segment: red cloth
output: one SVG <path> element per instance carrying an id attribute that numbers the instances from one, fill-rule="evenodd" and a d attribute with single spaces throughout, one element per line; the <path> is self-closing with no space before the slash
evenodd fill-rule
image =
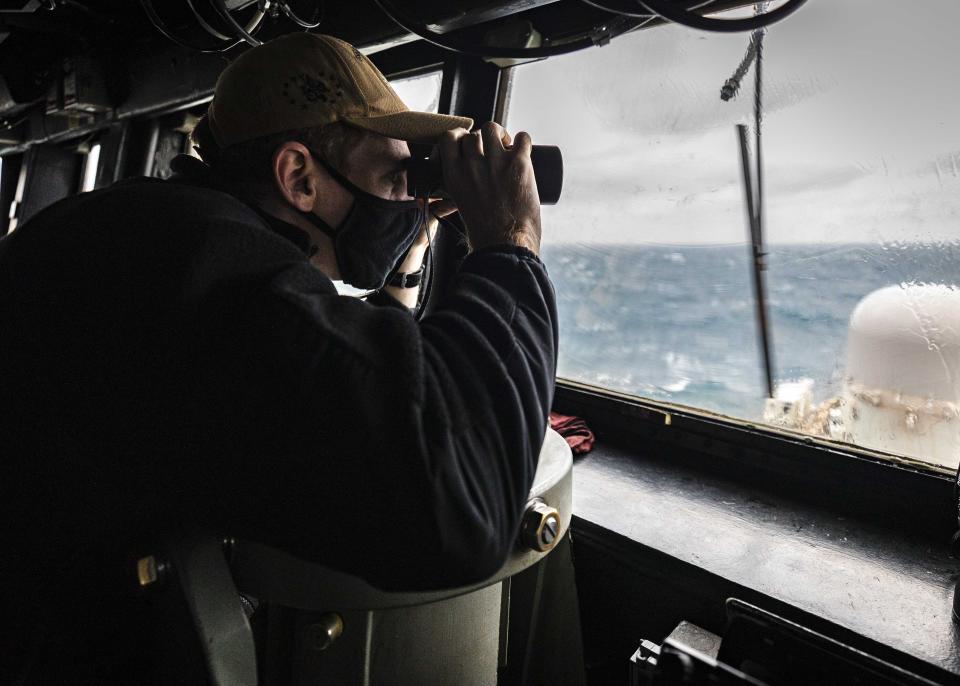
<path id="1" fill-rule="evenodd" d="M 583 455 L 592 449 L 595 437 L 582 418 L 563 415 L 551 411 L 549 417 L 550 427 L 564 438 L 575 455 Z"/>

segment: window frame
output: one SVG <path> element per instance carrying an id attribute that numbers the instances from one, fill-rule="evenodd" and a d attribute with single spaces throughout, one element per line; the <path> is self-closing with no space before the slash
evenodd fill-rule
<path id="1" fill-rule="evenodd" d="M 651 400 L 558 377 L 553 411 L 583 417 L 599 439 L 628 449 L 637 461 L 662 453 L 735 482 L 748 483 L 797 500 L 818 502 L 828 505 L 841 503 L 870 517 L 906 517 L 926 524 L 933 533 L 944 536 L 944 543 L 957 527 L 956 476 L 949 469 L 891 454 L 822 439 L 690 408 Z"/>

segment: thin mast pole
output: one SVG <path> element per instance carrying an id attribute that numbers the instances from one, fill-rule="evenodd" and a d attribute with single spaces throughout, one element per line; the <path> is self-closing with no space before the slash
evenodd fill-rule
<path id="1" fill-rule="evenodd" d="M 767 308 L 765 281 L 763 274 L 766 268 L 763 227 L 764 223 L 764 181 L 762 143 L 763 94 L 762 87 L 763 43 L 765 29 L 760 28 L 755 33 L 756 56 L 755 61 L 755 86 L 754 109 L 755 128 L 756 174 L 755 234 L 752 241 L 753 246 L 754 278 L 758 326 L 760 333 L 768 398 L 774 398 L 773 360 L 772 355 L 772 339 Z M 757 7 L 765 9 L 766 2 Z"/>
<path id="2" fill-rule="evenodd" d="M 735 97 L 739 89 L 741 80 L 755 61 L 754 121 L 756 162 L 751 170 L 746 126 L 741 124 L 736 126 L 739 139 L 745 198 L 750 237 L 751 267 L 758 336 L 761 349 L 767 397 L 773 398 L 774 392 L 772 345 L 763 272 L 766 268 L 763 235 L 764 211 L 764 182 L 762 144 L 762 62 L 764 29 L 757 29 L 753 33 L 745 55 L 732 77 L 726 81 L 721 89 L 721 100 L 728 101 Z M 755 4 L 755 14 L 759 14 L 767 8 L 767 2 L 762 1 Z"/>
<path id="3" fill-rule="evenodd" d="M 753 171 L 750 164 L 746 126 L 742 124 L 736 126 L 739 139 L 745 198 L 750 236 L 754 299 L 757 322 L 764 367 L 767 397 L 773 398 L 772 359 L 766 307 L 762 243 L 758 219 L 757 204 L 754 190 Z"/>

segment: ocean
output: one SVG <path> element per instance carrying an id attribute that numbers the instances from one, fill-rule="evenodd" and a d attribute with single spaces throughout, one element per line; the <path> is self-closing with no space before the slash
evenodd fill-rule
<path id="1" fill-rule="evenodd" d="M 766 393 L 755 318 L 749 246 L 545 244 L 541 253 L 557 291 L 560 320 L 560 354 L 558 376 L 586 382 L 645 397 L 707 409 L 743 419 L 760 420 Z M 815 402 L 839 395 L 844 375 L 847 329 L 851 312 L 865 295 L 884 286 L 907 283 L 960 284 L 960 241 L 951 242 L 824 245 L 776 245 L 768 247 L 766 278 L 771 326 L 775 382 L 813 378 Z"/>

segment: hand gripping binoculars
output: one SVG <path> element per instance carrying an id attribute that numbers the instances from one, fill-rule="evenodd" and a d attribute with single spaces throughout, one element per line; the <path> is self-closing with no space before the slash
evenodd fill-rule
<path id="1" fill-rule="evenodd" d="M 431 154 L 433 149 L 422 146 L 412 146 L 412 155 L 407 164 L 408 194 L 412 197 L 449 198 L 449 194 L 442 188 L 443 184 L 442 170 L 439 155 Z M 544 205 L 557 204 L 561 194 L 563 177 L 563 162 L 560 147 L 547 145 L 532 145 L 531 160 L 536 180 L 540 203 Z"/>

